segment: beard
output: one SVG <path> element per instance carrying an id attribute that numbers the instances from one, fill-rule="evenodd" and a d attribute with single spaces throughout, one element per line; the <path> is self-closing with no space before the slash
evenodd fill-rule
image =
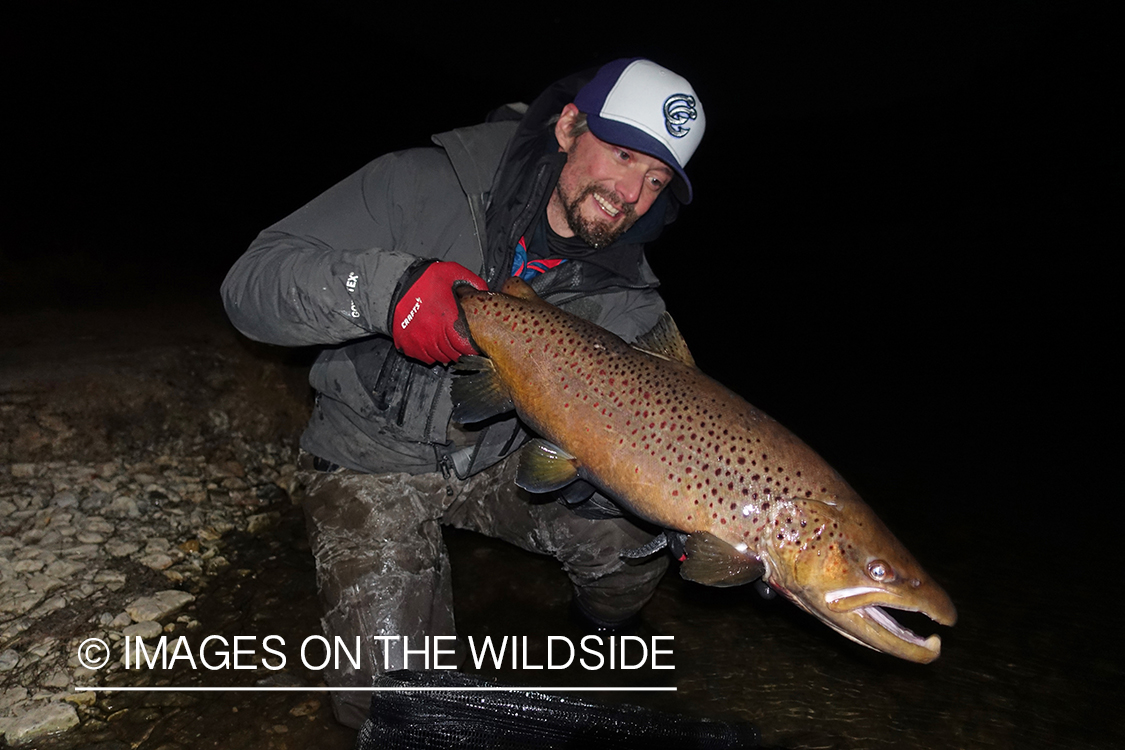
<path id="1" fill-rule="evenodd" d="M 638 218 L 632 205 L 624 202 L 620 197 L 593 184 L 589 184 L 576 196 L 568 196 L 561 183 L 555 187 L 565 212 L 568 226 L 580 239 L 595 249 L 602 249 L 611 244 L 634 224 Z M 581 213 L 581 206 L 588 196 L 596 194 L 612 205 L 621 207 L 622 215 L 618 221 L 612 223 L 588 218 Z"/>

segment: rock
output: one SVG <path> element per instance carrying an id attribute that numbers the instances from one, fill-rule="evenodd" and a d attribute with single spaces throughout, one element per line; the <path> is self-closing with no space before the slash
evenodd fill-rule
<path id="1" fill-rule="evenodd" d="M 10 465 L 10 473 L 13 478 L 31 478 L 35 476 L 37 471 L 37 465 L 33 463 L 14 463 Z"/>
<path id="2" fill-rule="evenodd" d="M 122 634 L 127 637 L 155 638 L 161 634 L 162 629 L 159 623 L 151 620 L 146 620 L 127 626 L 122 630 Z"/>
<path id="3" fill-rule="evenodd" d="M 136 501 L 132 498 L 128 496 L 119 496 L 113 500 L 109 507 L 105 511 L 108 515 L 122 516 L 132 518 L 138 518 L 140 514 Z"/>
<path id="4" fill-rule="evenodd" d="M 46 600 L 39 607 L 33 614 L 36 617 L 41 617 L 58 610 L 62 609 L 67 606 L 67 602 L 65 598 L 61 596 L 57 596 Z"/>
<path id="5" fill-rule="evenodd" d="M 0 653 L 0 673 L 10 671 L 18 664 L 20 654 L 13 649 L 8 649 Z"/>
<path id="6" fill-rule="evenodd" d="M 56 670 L 40 683 L 45 687 L 58 688 L 66 688 L 70 682 L 70 678 L 66 671 L 60 670 Z"/>
<path id="7" fill-rule="evenodd" d="M 120 571 L 108 569 L 104 569 L 98 571 L 94 576 L 94 583 L 124 583 L 126 580 L 126 574 Z"/>
<path id="8" fill-rule="evenodd" d="M 100 549 L 98 545 L 92 544 L 80 544 L 59 550 L 60 554 L 75 558 L 96 557 Z"/>
<path id="9" fill-rule="evenodd" d="M 51 505 L 61 508 L 77 507 L 79 503 L 77 496 L 72 491 L 63 491 L 56 494 L 51 500 Z"/>
<path id="10" fill-rule="evenodd" d="M 53 734 L 61 733 L 77 725 L 79 721 L 74 705 L 52 702 L 36 708 L 18 717 L 9 725 L 6 735 L 6 741 L 14 747 L 26 745 Z"/>
<path id="11" fill-rule="evenodd" d="M 252 534 L 256 534 L 269 529 L 276 525 L 280 519 L 280 513 L 276 512 L 268 512 L 259 514 L 251 515 L 248 519 L 247 531 Z"/>
<path id="12" fill-rule="evenodd" d="M 88 512 L 102 509 L 110 501 L 110 497 L 106 492 L 98 490 L 93 492 L 80 502 L 80 508 L 84 511 Z"/>
<path id="13" fill-rule="evenodd" d="M 0 691 L 0 712 L 7 712 L 13 706 L 27 699 L 28 695 L 27 689 L 21 686 L 11 687 Z"/>
<path id="14" fill-rule="evenodd" d="M 43 568 L 45 564 L 43 560 L 36 558 L 18 560 L 13 566 L 13 569 L 18 573 L 36 572 Z"/>
<path id="15" fill-rule="evenodd" d="M 87 706 L 92 705 L 96 702 L 97 694 L 93 691 L 82 691 L 63 695 L 62 700 L 75 705 Z M 88 673 L 92 670 L 86 670 Z"/>
<path id="16" fill-rule="evenodd" d="M 125 608 L 126 613 L 136 622 L 148 620 L 158 620 L 174 613 L 195 599 L 193 595 L 187 592 L 172 589 L 159 592 L 150 597 L 140 597 Z"/>
<path id="17" fill-rule="evenodd" d="M 86 568 L 84 564 L 68 560 L 57 560 L 49 565 L 45 571 L 46 574 L 58 578 L 67 578 Z"/>
<path id="18" fill-rule="evenodd" d="M 27 584 L 30 590 L 43 594 L 46 594 L 55 589 L 64 586 L 63 581 L 56 577 L 49 575 L 33 575 L 27 579 Z"/>
<path id="19" fill-rule="evenodd" d="M 140 545 L 135 542 L 123 540 L 110 540 L 104 544 L 105 551 L 112 557 L 124 557 L 132 554 L 140 549 Z"/>
<path id="20" fill-rule="evenodd" d="M 159 552 L 142 556 L 139 560 L 140 563 L 154 570 L 164 570 L 171 566 L 174 561 L 166 554 Z"/>
<path id="21" fill-rule="evenodd" d="M 289 714 L 295 717 L 314 715 L 318 712 L 321 706 L 321 702 L 316 699 L 309 699 L 297 705 L 290 709 Z"/>
<path id="22" fill-rule="evenodd" d="M 200 543 L 198 539 L 189 539 L 178 545 L 178 549 L 185 553 L 192 554 L 198 554 L 200 551 Z"/>

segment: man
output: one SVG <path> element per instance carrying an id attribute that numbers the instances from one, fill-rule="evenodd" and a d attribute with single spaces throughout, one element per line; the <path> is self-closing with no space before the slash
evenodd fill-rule
<path id="1" fill-rule="evenodd" d="M 547 300 L 633 341 L 656 323 L 664 308 L 643 249 L 693 196 L 684 167 L 702 137 L 705 121 L 700 102 L 686 80 L 646 59 L 609 62 L 593 76 L 581 74 L 558 81 L 520 114 L 513 105 L 497 111 L 483 124 L 434 136 L 437 147 L 386 154 L 259 235 L 222 284 L 230 320 L 249 337 L 277 345 L 324 345 L 309 377 L 318 399 L 301 444 L 306 513 L 323 605 L 325 635 L 364 642 L 364 663 L 358 671 L 346 662 L 325 675 L 331 686 L 369 685 L 388 663 L 396 670 L 404 665 L 401 641 L 389 641 L 389 654 L 370 647 L 373 635 L 409 636 L 415 647 L 425 635 L 454 635 L 449 566 L 439 524 L 470 528 L 558 558 L 574 584 L 576 609 L 596 627 L 615 628 L 636 614 L 651 596 L 668 563 L 661 556 L 638 565 L 624 565 L 617 552 L 649 542 L 654 532 L 621 518 L 591 519 L 605 502 L 596 495 L 572 510 L 558 503 L 532 503 L 513 483 L 515 461 L 506 459 L 527 437 L 514 417 L 472 432 L 451 424 L 450 373 L 446 364 L 473 352 L 451 291 L 458 281 L 496 289 L 511 275 L 521 275 Z M 353 727 L 367 715 L 366 693 L 332 693 L 338 719 Z"/>

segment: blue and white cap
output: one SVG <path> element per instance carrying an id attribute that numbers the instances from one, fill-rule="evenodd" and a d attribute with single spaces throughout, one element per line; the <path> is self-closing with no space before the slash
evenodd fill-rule
<path id="1" fill-rule="evenodd" d="M 601 67 L 593 79 L 578 92 L 573 104 L 586 115 L 590 131 L 601 140 L 648 154 L 664 161 L 681 179 L 673 182 L 672 188 L 682 203 L 691 203 L 692 188 L 684 167 L 700 143 L 705 129 L 705 115 L 699 99 L 686 79 L 645 58 L 618 59 Z"/>

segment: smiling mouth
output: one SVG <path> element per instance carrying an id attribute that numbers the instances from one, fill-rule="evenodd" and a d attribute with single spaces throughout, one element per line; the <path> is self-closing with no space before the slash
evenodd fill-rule
<path id="1" fill-rule="evenodd" d="M 596 193 L 590 193 L 602 209 L 610 216 L 616 218 L 619 213 L 620 213 L 621 209 L 615 207 L 599 195 Z"/>

